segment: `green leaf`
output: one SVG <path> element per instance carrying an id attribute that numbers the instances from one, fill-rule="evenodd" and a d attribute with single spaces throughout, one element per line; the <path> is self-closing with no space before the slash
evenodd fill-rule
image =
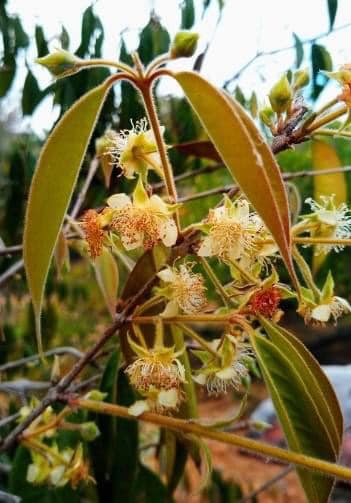
<path id="1" fill-rule="evenodd" d="M 186 30 L 190 29 L 193 25 L 195 21 L 195 13 L 194 4 L 193 0 L 184 0 L 182 5 L 181 18 L 181 29 L 185 29 Z"/>
<path id="2" fill-rule="evenodd" d="M 156 56 L 168 51 L 170 44 L 170 37 L 168 31 L 162 26 L 157 17 L 152 16 L 149 21 L 140 34 L 140 41 L 138 49 L 138 52 L 142 62 L 146 65 L 152 61 Z"/>
<path id="3" fill-rule="evenodd" d="M 79 57 L 83 57 L 87 55 L 91 38 L 94 32 L 95 28 L 95 16 L 93 12 L 93 7 L 89 6 L 84 12 L 82 20 L 81 31 L 81 41 L 76 53 Z"/>
<path id="4" fill-rule="evenodd" d="M 331 31 L 333 28 L 334 23 L 337 11 L 338 5 L 338 0 L 327 0 L 328 5 L 329 23 L 329 30 Z"/>
<path id="5" fill-rule="evenodd" d="M 320 196 L 330 196 L 331 194 L 335 194 L 335 203 L 337 206 L 348 201 L 347 186 L 345 174 L 341 172 L 330 174 L 320 175 L 313 177 L 314 185 L 314 198 L 318 203 Z M 343 166 L 334 147 L 325 141 L 313 140 L 312 143 L 312 161 L 314 170 L 326 170 L 332 168 L 337 168 Z M 323 263 L 327 255 L 328 254 L 320 254 L 318 255 L 313 255 L 313 271 L 316 273 Z"/>
<path id="6" fill-rule="evenodd" d="M 326 71 L 332 71 L 332 60 L 330 54 L 324 46 L 317 44 L 312 44 L 311 52 L 312 68 L 312 99 L 316 100 L 326 84 L 327 77 L 320 72 L 321 70 Z"/>
<path id="7" fill-rule="evenodd" d="M 23 115 L 31 115 L 37 106 L 40 102 L 43 96 L 43 94 L 40 89 L 36 80 L 32 72 L 29 70 L 25 80 L 22 96 L 22 111 Z"/>
<path id="8" fill-rule="evenodd" d="M 63 49 L 68 50 L 70 41 L 69 35 L 65 27 L 63 25 L 61 29 L 60 39 L 61 45 Z"/>
<path id="9" fill-rule="evenodd" d="M 38 57 L 42 57 L 48 54 L 49 53 L 49 49 L 45 37 L 44 32 L 42 27 L 37 25 L 35 28 L 35 38 L 37 50 L 37 55 Z"/>
<path id="10" fill-rule="evenodd" d="M 110 313 L 112 318 L 114 318 L 116 307 L 117 294 L 119 282 L 119 270 L 115 258 L 108 248 L 104 248 L 102 254 L 96 258 L 93 264 L 97 281 L 103 295 L 107 307 Z"/>
<path id="11" fill-rule="evenodd" d="M 15 33 L 15 44 L 16 50 L 20 48 L 24 48 L 28 47 L 29 43 L 29 38 L 25 31 L 24 31 L 20 20 L 19 17 L 14 17 L 16 18 L 11 19 L 13 28 Z"/>
<path id="12" fill-rule="evenodd" d="M 83 160 L 95 124 L 108 89 L 107 84 L 102 84 L 85 95 L 67 112 L 57 124 L 42 150 L 31 185 L 26 213 L 24 236 L 24 259 L 28 282 L 35 313 L 38 345 L 41 351 L 41 327 L 40 318 L 45 284 L 52 256 L 60 229 L 71 198 L 81 164 Z"/>
<path id="13" fill-rule="evenodd" d="M 14 79 L 16 71 L 16 64 L 15 57 L 10 54 L 5 57 L 2 65 L 0 68 L 0 98 L 6 95 L 10 88 Z"/>
<path id="14" fill-rule="evenodd" d="M 299 68 L 303 60 L 304 54 L 304 52 L 303 45 L 300 38 L 294 33 L 293 34 L 295 45 L 296 56 L 296 60 L 295 64 L 296 68 Z"/>
<path id="15" fill-rule="evenodd" d="M 250 336 L 263 376 L 268 387 L 288 444 L 293 451 L 334 462 L 338 460 L 342 441 L 343 423 L 340 408 L 334 390 L 317 362 L 300 341 L 287 331 L 260 317 L 261 323 L 270 338 L 268 339 L 253 332 Z M 327 503 L 334 481 L 318 474 L 304 470 L 298 469 L 298 474 L 308 500 L 317 503 Z"/>
<path id="16" fill-rule="evenodd" d="M 290 229 L 290 218 L 286 192 L 278 166 L 269 147 L 257 129 L 252 120 L 241 107 L 238 102 L 227 97 L 199 75 L 191 72 L 179 72 L 174 74 L 198 116 L 226 166 L 267 226 L 280 249 L 283 258 L 293 280 L 296 286 L 297 282 L 291 256 Z"/>
<path id="17" fill-rule="evenodd" d="M 165 486 L 157 475 L 151 470 L 142 464 L 139 464 L 138 475 L 136 486 L 135 501 L 146 503 L 172 503 L 173 499 L 168 492 Z"/>

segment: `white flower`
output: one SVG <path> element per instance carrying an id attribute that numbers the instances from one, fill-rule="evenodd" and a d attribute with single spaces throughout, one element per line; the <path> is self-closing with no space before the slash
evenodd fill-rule
<path id="1" fill-rule="evenodd" d="M 178 410 L 180 404 L 184 398 L 184 393 L 177 388 L 173 388 L 166 390 L 159 390 L 151 388 L 146 395 L 146 400 L 138 400 L 128 408 L 128 413 L 136 417 L 147 411 L 155 412 L 161 414 L 169 413 Z"/>
<path id="2" fill-rule="evenodd" d="M 199 351 L 195 350 L 194 354 L 201 359 L 203 366 L 192 378 L 200 385 L 206 385 L 209 393 L 214 394 L 225 393 L 228 387 L 239 388 L 243 379 L 248 375 L 248 370 L 243 360 L 251 358 L 252 352 L 251 348 L 245 343 L 227 333 L 222 339 L 215 339 L 209 343 L 214 350 L 218 352 L 220 358 L 216 360 L 211 354 L 205 351 Z"/>
<path id="3" fill-rule="evenodd" d="M 310 317 L 311 320 L 323 323 L 328 322 L 332 317 L 336 321 L 341 315 L 347 314 L 351 312 L 351 307 L 347 300 L 337 296 L 335 296 L 327 303 L 318 305 L 311 310 Z"/>
<path id="4" fill-rule="evenodd" d="M 224 260 L 237 260 L 246 255 L 250 254 L 254 249 L 254 241 L 257 234 L 262 229 L 262 225 L 259 221 L 249 210 L 249 203 L 245 200 L 239 200 L 233 204 L 228 198 L 223 206 L 211 210 L 203 226 L 208 234 L 203 240 L 198 252 L 198 256 L 216 256 Z"/>
<path id="5" fill-rule="evenodd" d="M 174 245 L 177 239 L 177 228 L 172 215 L 175 209 L 175 205 L 167 205 L 158 195 L 153 195 L 149 198 L 142 184 L 140 177 L 133 195 L 133 202 L 127 194 L 117 194 L 110 197 L 107 202 L 109 206 L 113 211 L 113 216 L 111 222 L 111 226 L 120 236 L 123 245 L 126 250 L 132 250 L 141 247 L 149 249 L 156 245 L 161 240 L 165 246 L 169 247 Z"/>
<path id="6" fill-rule="evenodd" d="M 204 284 L 204 279 L 202 275 L 198 273 L 193 273 L 191 269 L 192 265 L 188 264 L 181 264 L 179 269 L 168 267 L 162 270 L 158 273 L 158 277 L 167 285 L 164 289 L 160 288 L 158 293 L 162 294 L 170 300 L 164 315 L 174 315 L 179 309 L 188 314 L 199 312 L 204 308 L 207 302 L 205 294 L 206 288 Z"/>
<path id="7" fill-rule="evenodd" d="M 113 160 L 121 169 L 125 177 L 130 179 L 134 178 L 135 173 L 142 175 L 145 180 L 148 169 L 152 169 L 158 173 L 162 178 L 163 175 L 161 162 L 155 138 L 153 131 L 149 129 L 146 118 L 144 118 L 134 124 L 131 130 L 123 130 L 119 133 L 109 137 L 112 144 L 108 150 Z M 163 134 L 164 129 L 162 126 L 161 130 Z"/>
<path id="8" fill-rule="evenodd" d="M 348 207 L 344 202 L 338 206 L 336 206 L 334 201 L 335 195 L 329 196 L 320 196 L 321 203 L 318 203 L 311 198 L 306 199 L 306 203 L 310 205 L 313 213 L 305 216 L 305 221 L 312 224 L 311 235 L 313 237 L 318 237 L 334 239 L 347 239 L 351 237 L 351 215 Z M 337 252 L 343 249 L 345 247 L 339 244 L 334 245 L 330 244 L 320 244 L 315 247 L 315 253 L 318 254 L 322 253 L 325 254 L 333 249 Z"/>

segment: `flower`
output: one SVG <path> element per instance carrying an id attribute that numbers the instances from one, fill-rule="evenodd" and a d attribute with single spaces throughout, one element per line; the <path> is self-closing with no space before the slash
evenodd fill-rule
<path id="1" fill-rule="evenodd" d="M 95 210 L 91 209 L 86 211 L 83 217 L 83 221 L 82 225 L 86 240 L 88 244 L 90 257 L 94 259 L 102 254 L 104 238 L 105 235 L 104 230 L 101 224 L 99 214 Z"/>
<path id="2" fill-rule="evenodd" d="M 150 387 L 148 391 L 142 394 L 147 398 L 144 400 L 138 400 L 128 408 L 128 412 L 134 416 L 138 416 L 147 410 L 161 414 L 168 414 L 178 410 L 181 403 L 184 399 L 185 395 L 183 391 L 177 388 L 172 388 L 168 390 L 160 390 L 156 388 Z"/>
<path id="3" fill-rule="evenodd" d="M 126 250 L 131 250 L 142 247 L 149 250 L 159 242 L 162 241 L 165 246 L 169 247 L 174 245 L 177 239 L 177 229 L 172 214 L 178 206 L 166 204 L 158 195 L 153 195 L 149 198 L 142 183 L 140 176 L 137 185 L 133 195 L 133 202 L 127 194 L 115 194 L 108 199 L 108 206 L 112 209 L 111 228 L 119 234 L 123 245 Z"/>
<path id="4" fill-rule="evenodd" d="M 261 289 L 254 292 L 250 299 L 248 303 L 248 307 L 250 311 L 254 314 L 260 314 L 271 319 L 277 311 L 279 306 L 280 301 L 282 296 L 279 290 L 276 286 L 269 286 L 271 287 Z"/>
<path id="5" fill-rule="evenodd" d="M 238 389 L 242 381 L 248 374 L 248 370 L 245 364 L 252 356 L 251 348 L 246 343 L 230 334 L 226 334 L 220 339 L 215 339 L 209 343 L 214 350 L 219 354 L 219 358 L 216 359 L 213 355 L 206 351 L 200 350 L 193 350 L 194 354 L 202 361 L 203 366 L 200 370 L 196 372 L 193 378 L 198 384 L 207 386 L 207 389 L 210 394 L 218 394 L 227 391 L 228 386 Z"/>
<path id="6" fill-rule="evenodd" d="M 201 274 L 192 272 L 192 264 L 181 264 L 179 269 L 169 266 L 159 272 L 158 277 L 166 284 L 165 288 L 160 288 L 157 290 L 160 295 L 163 295 L 170 300 L 163 315 L 175 315 L 180 309 L 187 314 L 191 314 L 199 312 L 206 306 L 207 302 L 205 294 L 206 288 L 204 284 L 204 279 Z"/>
<path id="7" fill-rule="evenodd" d="M 203 240 L 198 252 L 198 256 L 216 256 L 225 261 L 238 260 L 244 255 L 249 255 L 254 249 L 254 240 L 258 233 L 262 229 L 262 225 L 254 214 L 250 214 L 248 201 L 244 200 L 239 200 L 234 203 L 231 202 L 229 198 L 226 198 L 225 204 L 210 211 L 207 218 L 202 226 L 203 230 L 208 234 Z"/>
<path id="8" fill-rule="evenodd" d="M 120 167 L 125 177 L 129 179 L 133 179 L 136 173 L 142 176 L 146 180 L 147 170 L 152 169 L 155 171 L 163 178 L 162 166 L 154 134 L 152 130 L 148 129 L 148 124 L 145 117 L 132 125 L 132 130 L 123 130 L 111 137 L 113 140 L 109 150 L 114 162 Z M 164 130 L 162 126 L 161 130 L 162 134 Z"/>
<path id="9" fill-rule="evenodd" d="M 320 304 L 312 309 L 309 314 L 310 320 L 322 323 L 328 322 L 332 317 L 336 322 L 339 317 L 343 315 L 351 312 L 351 307 L 347 300 L 337 296 L 334 296 L 329 302 L 324 304 Z"/>
<path id="10" fill-rule="evenodd" d="M 344 202 L 337 207 L 334 200 L 335 196 L 334 194 L 330 196 L 320 196 L 321 203 L 318 203 L 311 198 L 306 199 L 306 203 L 310 205 L 312 213 L 304 216 L 304 220 L 311 225 L 310 233 L 312 237 L 320 237 L 334 239 L 342 239 L 351 237 L 351 215 L 348 207 Z M 344 246 L 337 244 L 317 244 L 315 250 L 315 254 L 325 254 L 333 249 L 337 252 L 343 249 Z"/>

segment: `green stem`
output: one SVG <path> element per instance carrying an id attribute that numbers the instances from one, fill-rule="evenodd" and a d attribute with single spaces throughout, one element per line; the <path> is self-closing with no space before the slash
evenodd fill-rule
<path id="1" fill-rule="evenodd" d="M 150 412 L 145 412 L 137 417 L 130 415 L 127 408 L 117 405 L 97 401 L 81 399 L 70 400 L 72 404 L 87 410 L 133 420 L 139 420 L 147 422 L 176 431 L 193 434 L 201 437 L 215 440 L 227 444 L 237 446 L 263 456 L 270 458 L 274 458 L 287 463 L 291 463 L 298 466 L 320 472 L 326 475 L 346 480 L 351 480 L 351 470 L 350 468 L 277 447 L 262 443 L 258 441 L 235 434 L 226 432 L 216 431 L 199 424 L 177 418 L 157 414 Z"/>
<path id="2" fill-rule="evenodd" d="M 188 356 L 187 352 L 185 350 L 185 345 L 184 338 L 182 330 L 179 327 L 172 325 L 171 330 L 175 345 L 177 351 L 182 351 L 182 353 L 179 357 L 180 362 L 183 364 L 185 371 L 185 377 L 186 381 L 184 384 L 184 388 L 187 397 L 185 405 L 186 409 L 186 418 L 197 418 L 198 414 L 197 401 L 195 389 L 194 382 L 192 378 L 191 367 Z"/>
<path id="3" fill-rule="evenodd" d="M 306 128 L 305 133 L 309 134 L 313 132 L 317 129 L 331 122 L 345 114 L 348 110 L 348 108 L 345 104 L 343 107 L 329 114 L 327 114 L 314 122 Z"/>
<path id="4" fill-rule="evenodd" d="M 340 132 L 336 129 L 332 129 L 324 128 L 326 129 L 321 128 L 323 129 L 316 129 L 312 136 L 317 135 L 327 136 L 336 137 L 334 136 L 347 137 L 347 138 L 351 137 L 351 132 L 349 131 L 340 131 Z"/>
<path id="5" fill-rule="evenodd" d="M 293 256 L 305 281 L 307 285 L 313 292 L 316 297 L 318 301 L 320 297 L 320 291 L 316 285 L 313 279 L 311 271 L 308 265 L 303 257 L 298 250 L 296 246 L 293 249 Z"/>
<path id="6" fill-rule="evenodd" d="M 113 67 L 125 72 L 131 76 L 135 78 L 137 76 L 133 69 L 130 66 L 123 63 L 110 60 L 98 59 L 91 59 L 89 60 L 84 60 L 81 62 L 77 63 L 77 66 L 82 68 L 93 67 Z"/>
<path id="7" fill-rule="evenodd" d="M 209 323 L 224 324 L 230 322 L 231 317 L 232 313 L 231 314 L 221 315 L 204 314 L 194 315 L 179 315 L 167 317 L 162 317 L 163 322 L 167 324 L 178 323 Z M 159 315 L 154 316 L 133 316 L 129 321 L 140 325 L 145 324 L 153 324 L 159 319 Z"/>
<path id="8" fill-rule="evenodd" d="M 334 98 L 325 104 L 318 110 L 315 113 L 316 117 L 321 115 L 327 110 L 335 105 L 339 102 L 339 100 L 336 96 L 336 98 Z"/>
<path id="9" fill-rule="evenodd" d="M 149 65 L 146 69 L 146 77 L 148 77 L 150 76 L 152 71 L 156 69 L 161 65 L 166 63 L 171 59 L 170 54 L 169 52 L 162 54 L 154 59 Z"/>
<path id="10" fill-rule="evenodd" d="M 227 307 L 230 305 L 231 301 L 230 297 L 227 293 L 213 270 L 206 259 L 203 257 L 198 257 L 199 261 L 200 261 L 204 268 L 206 273 L 215 287 L 216 290 L 218 294 L 221 298 L 223 302 Z"/>
<path id="11" fill-rule="evenodd" d="M 247 281 L 256 285 L 260 285 L 260 281 L 258 280 L 247 271 L 240 266 L 237 261 L 231 260 L 230 259 L 230 264 L 241 274 L 243 278 L 247 280 Z"/>
<path id="12" fill-rule="evenodd" d="M 203 338 L 193 330 L 189 327 L 187 325 L 181 324 L 180 323 L 176 325 L 180 326 L 179 327 L 183 332 L 185 334 L 192 339 L 198 342 L 206 351 L 210 353 L 216 358 L 220 358 L 220 356 Z"/>
<path id="13" fill-rule="evenodd" d="M 318 237 L 314 238 L 310 237 L 298 237 L 293 239 L 293 242 L 297 244 L 309 244 L 313 245 L 320 244 L 326 244 L 344 246 L 351 246 L 351 239 L 342 238 L 336 239 L 338 238 L 326 238 Z"/>

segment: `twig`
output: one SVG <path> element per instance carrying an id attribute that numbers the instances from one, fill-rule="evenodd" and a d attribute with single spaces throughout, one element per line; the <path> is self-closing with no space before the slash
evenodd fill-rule
<path id="1" fill-rule="evenodd" d="M 229 85 L 240 77 L 242 73 L 248 69 L 257 59 L 264 57 L 273 55 L 290 50 L 295 49 L 295 44 L 284 47 L 268 51 L 259 51 L 249 60 L 230 78 L 226 80 L 223 87 L 227 89 Z M 307 39 L 301 40 L 302 45 L 309 44 L 321 39 L 329 36 L 333 33 L 347 28 L 351 26 L 351 23 L 349 22 L 333 29 L 332 31 L 327 31 L 313 37 Z"/>
<path id="2" fill-rule="evenodd" d="M 3 503 L 19 503 L 23 500 L 21 498 L 15 495 L 2 491 L 0 491 L 0 501 Z"/>
<path id="3" fill-rule="evenodd" d="M 22 245 L 20 244 L 21 245 L 17 245 L 6 247 L 0 248 L 0 256 L 4 256 L 17 254 L 22 252 Z"/>
<path id="4" fill-rule="evenodd" d="M 37 354 L 33 355 L 16 360 L 17 361 L 8 362 L 0 366 L 0 373 L 16 368 L 20 366 L 26 365 L 40 360 L 40 356 Z M 55 355 L 69 354 L 77 358 L 82 358 L 83 353 L 75 348 L 66 346 L 45 351 L 44 354 L 45 357 L 49 357 Z M 90 362 L 92 366 L 99 368 L 96 362 Z"/>
<path id="5" fill-rule="evenodd" d="M 265 491 L 280 480 L 285 477 L 291 472 L 294 470 L 294 467 L 289 465 L 280 471 L 273 477 L 260 486 L 259 488 L 253 491 L 249 494 L 240 499 L 239 503 L 249 503 L 260 494 Z"/>
<path id="6" fill-rule="evenodd" d="M 0 428 L 5 426 L 10 423 L 16 420 L 20 417 L 20 413 L 18 412 L 9 416 L 3 417 L 5 418 L 0 419 Z"/>
<path id="7" fill-rule="evenodd" d="M 210 173 L 217 170 L 225 167 L 225 165 L 223 164 L 214 164 L 212 165 L 208 165 L 198 169 L 186 172 L 174 177 L 174 181 L 177 182 L 183 181 L 190 178 L 203 174 Z M 164 188 L 165 186 L 164 182 L 162 181 L 152 185 L 153 192 L 157 192 Z"/>
<path id="8" fill-rule="evenodd" d="M 0 392 L 11 394 L 15 394 L 21 397 L 27 397 L 31 392 L 36 391 L 41 391 L 46 390 L 51 387 L 51 382 L 41 381 L 34 381 L 26 379 L 19 379 L 14 381 L 4 381 L 0 383 Z"/>
<path id="9" fill-rule="evenodd" d="M 20 259 L 20 260 L 11 265 L 0 277 L 0 286 L 4 286 L 8 280 L 24 267 L 24 263 L 23 259 Z"/>

